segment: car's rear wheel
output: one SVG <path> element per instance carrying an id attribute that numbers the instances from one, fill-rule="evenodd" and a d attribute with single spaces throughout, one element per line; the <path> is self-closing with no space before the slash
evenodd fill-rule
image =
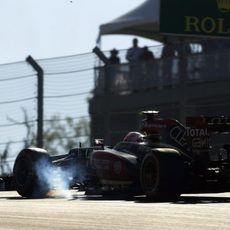
<path id="1" fill-rule="evenodd" d="M 17 157 L 15 161 L 13 171 L 15 187 L 17 192 L 22 196 L 28 198 L 39 198 L 47 196 L 48 191 L 50 190 L 50 186 L 49 181 L 50 170 L 52 170 L 52 165 L 50 157 L 44 149 L 36 148 L 26 148 L 21 151 Z"/>
<path id="2" fill-rule="evenodd" d="M 182 159 L 178 152 L 170 149 L 162 151 L 157 151 L 150 153 L 146 154 L 142 162 L 140 170 L 140 180 L 141 188 L 143 192 L 147 197 L 151 199 L 162 200 L 175 200 L 181 195 L 184 173 L 184 169 Z"/>

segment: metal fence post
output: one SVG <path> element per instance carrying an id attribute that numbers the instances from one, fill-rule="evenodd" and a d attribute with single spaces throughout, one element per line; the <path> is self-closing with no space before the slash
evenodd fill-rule
<path id="1" fill-rule="evenodd" d="M 37 91 L 37 138 L 36 143 L 37 141 L 37 147 L 43 148 L 43 100 L 44 82 L 44 72 L 43 70 L 37 62 L 30 56 L 29 55 L 26 59 L 26 60 L 33 68 L 37 73 L 38 86 Z"/>

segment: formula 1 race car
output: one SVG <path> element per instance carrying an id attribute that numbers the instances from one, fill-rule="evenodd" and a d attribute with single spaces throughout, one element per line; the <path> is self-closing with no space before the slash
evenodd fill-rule
<path id="1" fill-rule="evenodd" d="M 174 119 L 164 119 L 159 117 L 157 111 L 144 111 L 146 118 L 140 122 L 140 132 L 131 132 L 126 135 L 124 139 L 113 147 L 105 147 L 102 140 L 95 140 L 95 144 L 91 147 L 85 148 L 75 148 L 70 150 L 68 154 L 57 156 L 49 156 L 45 150 L 38 148 L 27 148 L 22 150 L 17 157 L 14 165 L 13 174 L 13 178 L 16 190 L 21 196 L 31 198 L 46 197 L 50 190 L 60 187 L 67 189 L 74 188 L 85 191 L 86 194 L 112 194 L 145 195 L 149 198 L 154 199 L 175 200 L 183 193 L 200 192 L 219 192 L 230 191 L 230 145 L 226 143 L 220 146 L 211 143 L 211 136 L 230 132 L 230 118 L 222 117 L 188 117 L 186 121 L 186 127 Z"/>

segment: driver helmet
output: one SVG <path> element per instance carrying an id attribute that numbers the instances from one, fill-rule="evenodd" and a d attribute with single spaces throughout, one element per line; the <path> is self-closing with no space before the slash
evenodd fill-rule
<path id="1" fill-rule="evenodd" d="M 130 132 L 124 137 L 123 141 L 130 142 L 143 142 L 144 140 L 144 135 L 138 132 Z"/>

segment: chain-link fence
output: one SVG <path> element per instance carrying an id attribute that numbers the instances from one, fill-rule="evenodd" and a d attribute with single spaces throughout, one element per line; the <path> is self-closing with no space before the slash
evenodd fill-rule
<path id="1" fill-rule="evenodd" d="M 32 133 L 36 133 L 37 125 L 37 77 L 36 73 L 33 69 L 26 61 L 22 62 L 0 65 L 0 90 L 1 94 L 0 103 L 0 148 L 1 164 L 0 173 L 6 173 L 12 165 L 12 163 L 20 150 L 31 143 L 33 137 Z M 91 96 L 90 93 L 94 86 L 94 65 L 95 59 L 92 53 L 87 54 L 41 60 L 36 60 L 44 71 L 44 130 L 48 127 L 50 122 L 54 120 L 64 125 L 67 117 L 71 118 L 76 125 L 79 120 L 83 119 L 89 123 L 88 106 L 87 99 Z M 64 136 L 61 136 L 62 139 L 72 139 L 72 142 L 78 142 L 81 137 L 77 136 L 71 132 L 63 132 Z"/>

